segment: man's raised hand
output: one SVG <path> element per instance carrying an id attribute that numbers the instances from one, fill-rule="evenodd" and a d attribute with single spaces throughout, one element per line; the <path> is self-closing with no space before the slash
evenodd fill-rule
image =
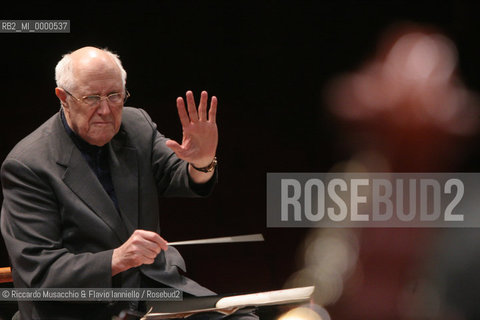
<path id="1" fill-rule="evenodd" d="M 167 140 L 166 145 L 175 152 L 178 158 L 182 159 L 199 168 L 208 166 L 212 161 L 215 156 L 218 140 L 218 132 L 216 122 L 217 99 L 214 95 L 211 99 L 210 107 L 207 114 L 208 95 L 206 91 L 202 91 L 198 111 L 195 104 L 193 93 L 187 90 L 186 97 L 188 112 L 182 97 L 177 98 L 177 108 L 183 132 L 182 145 L 173 140 Z"/>

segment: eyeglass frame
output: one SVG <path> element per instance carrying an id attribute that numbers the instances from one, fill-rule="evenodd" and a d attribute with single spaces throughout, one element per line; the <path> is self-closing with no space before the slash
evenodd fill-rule
<path id="1" fill-rule="evenodd" d="M 79 102 L 81 102 L 92 107 L 95 107 L 99 105 L 103 100 L 107 100 L 107 103 L 112 103 L 109 99 L 110 96 L 116 94 L 122 94 L 119 92 L 112 93 L 110 94 L 105 96 L 99 95 L 87 95 L 80 98 L 80 99 L 76 97 L 68 91 L 66 89 L 62 88 L 65 92 Z M 88 103 L 84 101 L 84 99 L 90 97 L 99 97 L 100 99 L 97 103 L 93 105 L 89 105 Z M 125 87 L 125 95 L 123 99 L 123 103 L 125 103 L 127 99 L 131 96 L 128 90 Z"/>

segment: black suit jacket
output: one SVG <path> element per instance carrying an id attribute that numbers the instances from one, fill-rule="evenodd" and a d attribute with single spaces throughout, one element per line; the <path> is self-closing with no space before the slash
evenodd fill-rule
<path id="1" fill-rule="evenodd" d="M 178 273 L 178 268 L 185 270 L 185 262 L 176 249 L 172 247 L 158 255 L 154 263 L 125 271 L 111 279 L 111 258 L 113 250 L 125 242 L 136 228 L 159 232 L 159 217 L 158 196 L 200 196 L 193 189 L 187 173 L 187 163 L 178 159 L 165 144 L 166 138 L 157 131 L 156 127 L 144 110 L 124 107 L 121 129 L 108 145 L 109 150 L 111 174 L 120 209 L 120 214 L 78 149 L 67 134 L 58 113 L 15 146 L 2 165 L 1 175 L 4 199 L 1 215 L 1 229 L 12 264 L 15 287 L 72 288 L 92 287 L 105 288 L 114 286 L 127 287 L 139 287 L 141 274 L 164 284 L 194 295 L 209 295 L 214 293 Z M 19 307 L 24 318 L 65 318 L 68 313 L 74 318 L 84 314 L 86 305 L 74 305 L 28 302 L 20 302 Z"/>

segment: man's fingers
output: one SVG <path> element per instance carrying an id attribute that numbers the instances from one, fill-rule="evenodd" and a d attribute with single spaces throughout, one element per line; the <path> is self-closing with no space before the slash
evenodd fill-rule
<path id="1" fill-rule="evenodd" d="M 149 250 L 153 251 L 157 254 L 162 250 L 167 250 L 168 246 L 167 241 L 163 239 L 160 235 L 155 232 L 144 230 L 136 230 L 132 236 L 134 243 L 138 246 L 142 246 Z"/>
<path id="2" fill-rule="evenodd" d="M 144 230 L 137 230 L 134 232 L 141 232 L 142 236 L 146 239 L 155 243 L 165 250 L 168 248 L 167 241 L 162 238 L 158 233 L 150 231 Z"/>
<path id="3" fill-rule="evenodd" d="M 150 258 L 154 258 L 161 252 L 162 248 L 156 243 L 152 241 L 145 239 L 143 239 L 142 243 L 138 243 L 135 248 L 136 253 L 143 255 L 146 257 Z"/>
<path id="4" fill-rule="evenodd" d="M 188 126 L 189 122 L 189 118 L 185 108 L 185 106 L 183 98 L 179 97 L 178 96 L 176 103 L 177 101 L 177 109 L 181 124 L 182 124 L 182 127 L 184 127 Z"/>
<path id="5" fill-rule="evenodd" d="M 168 249 L 168 245 L 167 241 L 162 238 L 161 236 L 154 232 L 150 232 L 148 236 L 148 240 L 154 243 L 163 250 L 167 250 Z"/>
<path id="6" fill-rule="evenodd" d="M 209 122 L 214 123 L 216 122 L 217 102 L 218 103 L 217 99 L 214 95 L 211 99 L 211 103 L 209 113 Z"/>
<path id="7" fill-rule="evenodd" d="M 123 245 L 115 249 L 112 255 L 112 275 L 114 275 L 134 267 L 144 264 L 152 264 L 160 252 L 168 249 L 168 242 L 155 232 L 140 229 L 135 231 Z"/>
<path id="8" fill-rule="evenodd" d="M 206 91 L 202 91 L 199 105 L 198 109 L 199 119 L 201 121 L 206 121 L 207 119 L 207 108 L 208 94 Z"/>
<path id="9" fill-rule="evenodd" d="M 134 252 L 134 257 L 136 257 L 137 261 L 137 263 L 141 264 L 146 260 L 153 259 L 157 258 L 156 257 L 160 252 L 161 251 L 159 247 L 155 245 L 149 248 L 146 246 L 132 248 Z"/>
<path id="10" fill-rule="evenodd" d="M 199 104 L 198 111 L 195 104 L 194 97 L 192 91 L 187 91 L 186 95 L 187 109 L 185 108 L 185 104 L 183 98 L 179 97 L 177 99 L 177 109 L 182 126 L 182 127 L 186 127 L 190 122 L 207 121 L 207 116 L 208 94 L 206 91 L 202 91 Z M 210 107 L 208 114 L 208 121 L 215 122 L 216 120 L 217 98 L 212 96 Z"/>
<path id="11" fill-rule="evenodd" d="M 189 117 L 191 122 L 197 122 L 199 118 L 197 112 L 192 91 L 187 91 L 186 96 L 188 111 Z"/>

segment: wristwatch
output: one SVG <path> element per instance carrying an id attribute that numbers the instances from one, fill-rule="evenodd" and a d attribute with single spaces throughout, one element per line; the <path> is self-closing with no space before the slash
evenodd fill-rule
<path id="1" fill-rule="evenodd" d="M 217 161 L 217 157 L 215 156 L 211 163 L 208 166 L 200 168 L 196 167 L 192 164 L 190 163 L 191 166 L 198 171 L 202 172 L 207 173 L 214 171 L 215 167 L 216 167 L 218 162 Z"/>

